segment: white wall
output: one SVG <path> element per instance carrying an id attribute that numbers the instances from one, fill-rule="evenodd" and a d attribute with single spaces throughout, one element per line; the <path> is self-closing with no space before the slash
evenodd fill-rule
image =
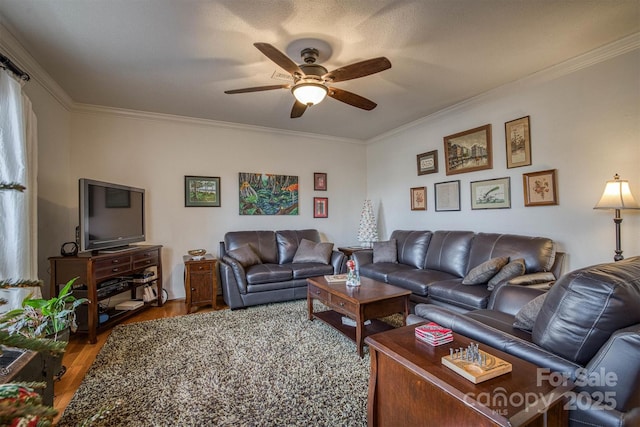
<path id="1" fill-rule="evenodd" d="M 640 200 L 640 51 L 636 49 L 623 55 L 560 77 L 546 77 L 544 73 L 499 89 L 445 112 L 438 113 L 400 131 L 380 138 L 367 148 L 367 181 L 368 195 L 376 205 L 381 238 L 387 238 L 394 229 L 461 229 L 546 236 L 558 242 L 560 249 L 568 253 L 565 271 L 597 263 L 612 261 L 615 247 L 613 211 L 592 210 L 600 197 L 606 183 L 616 172 L 629 181 L 636 198 Z M 449 176 L 445 174 L 443 136 L 491 123 L 493 134 L 493 169 Z M 506 169 L 504 122 L 529 115 L 531 120 L 532 166 Z M 496 210 L 470 210 L 470 182 L 501 177 L 511 177 L 511 208 Z M 559 201 L 557 206 L 524 207 L 522 173 L 557 169 Z M 434 183 L 459 179 L 461 183 L 461 212 L 434 212 Z M 622 248 L 626 257 L 640 254 L 640 211 L 623 211 Z M 438 149 L 439 173 L 417 176 L 416 154 Z M 426 211 L 410 211 L 409 188 L 427 185 L 428 207 Z"/>
<path id="2" fill-rule="evenodd" d="M 227 231 L 264 229 L 268 230 L 314 228 L 319 230 L 324 240 L 333 242 L 337 245 L 354 244 L 365 191 L 365 147 L 360 143 L 266 130 L 222 126 L 210 122 L 138 113 L 127 113 L 105 109 L 85 108 L 73 113 L 70 154 L 72 167 L 69 185 L 77 186 L 77 179 L 83 177 L 145 188 L 147 201 L 147 242 L 163 245 L 163 272 L 170 299 L 184 297 L 182 256 L 190 249 L 205 248 L 217 256 L 219 242 Z M 300 214 L 296 216 L 240 216 L 238 197 L 238 172 L 259 172 L 299 176 Z M 221 178 L 221 208 L 184 207 L 184 175 L 217 176 Z M 329 219 L 313 218 L 313 197 L 329 197 Z M 313 191 L 313 172 L 327 172 L 328 191 Z M 69 206 L 74 220 L 77 216 L 77 190 L 74 189 L 73 203 Z M 69 228 L 69 240 L 74 236 Z"/>

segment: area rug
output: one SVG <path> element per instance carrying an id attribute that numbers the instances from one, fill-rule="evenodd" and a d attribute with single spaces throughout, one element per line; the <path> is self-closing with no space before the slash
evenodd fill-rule
<path id="1" fill-rule="evenodd" d="M 318 320 L 308 321 L 305 300 L 260 306 L 236 311 L 226 310 L 130 324 L 115 327 L 61 418 L 58 426 L 75 426 L 99 412 L 103 407 L 112 409 L 93 425 L 126 426 L 362 426 L 366 425 L 366 405 L 369 368 L 368 350 L 363 358 L 358 357 L 354 343 L 332 328 Z"/>

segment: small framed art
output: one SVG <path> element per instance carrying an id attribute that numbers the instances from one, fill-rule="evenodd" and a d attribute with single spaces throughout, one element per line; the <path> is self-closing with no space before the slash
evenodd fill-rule
<path id="1" fill-rule="evenodd" d="M 434 184 L 435 196 L 435 211 L 460 211 L 460 180 L 444 182 Z"/>
<path id="2" fill-rule="evenodd" d="M 313 202 L 314 203 L 313 210 L 314 214 L 314 218 L 328 218 L 328 198 L 324 197 L 314 197 Z"/>
<path id="3" fill-rule="evenodd" d="M 415 187 L 410 189 L 411 201 L 411 210 L 427 210 L 427 206 L 426 195 L 427 190 L 426 187 Z"/>
<path id="4" fill-rule="evenodd" d="M 529 115 L 521 118 L 514 120 L 505 123 L 505 134 L 506 146 L 507 168 L 512 168 L 531 165 L 531 149 L 530 126 Z"/>
<path id="5" fill-rule="evenodd" d="M 558 201 L 557 187 L 556 170 L 548 170 L 523 174 L 524 204 L 527 207 L 534 206 L 557 205 Z"/>
<path id="6" fill-rule="evenodd" d="M 492 169 L 492 148 L 491 123 L 483 126 L 468 130 L 444 137 L 444 143 L 446 170 L 446 175 L 456 174 L 488 169 Z"/>
<path id="7" fill-rule="evenodd" d="M 327 191 L 327 174 L 325 173 L 315 172 L 314 175 L 314 190 L 317 191 Z"/>
<path id="8" fill-rule="evenodd" d="M 221 207 L 220 192 L 220 177 L 189 176 L 185 176 L 185 207 Z"/>
<path id="9" fill-rule="evenodd" d="M 510 184 L 510 177 L 501 178 L 471 182 L 471 209 L 494 209 L 509 208 L 511 207 Z"/>
<path id="10" fill-rule="evenodd" d="M 438 164 L 437 149 L 432 151 L 428 152 L 417 155 L 417 175 L 423 175 L 438 172 Z"/>

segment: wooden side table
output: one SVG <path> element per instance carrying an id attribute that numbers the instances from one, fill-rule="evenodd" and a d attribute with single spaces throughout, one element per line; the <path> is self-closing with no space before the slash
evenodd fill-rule
<path id="1" fill-rule="evenodd" d="M 183 256 L 183 260 L 185 267 L 185 285 L 187 312 L 190 313 L 193 306 L 201 306 L 210 305 L 217 310 L 216 300 L 217 296 L 217 279 L 215 273 L 217 259 L 210 254 L 205 254 L 202 259 L 194 259 L 188 255 Z"/>
<path id="2" fill-rule="evenodd" d="M 343 253 L 348 257 L 346 258 L 350 258 L 353 253 L 359 251 L 359 250 L 370 249 L 365 247 L 357 246 L 351 246 L 347 247 L 340 247 L 336 248 L 341 252 Z"/>

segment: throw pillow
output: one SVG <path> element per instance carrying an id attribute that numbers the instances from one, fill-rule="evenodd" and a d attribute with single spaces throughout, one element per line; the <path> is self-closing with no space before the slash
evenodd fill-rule
<path id="1" fill-rule="evenodd" d="M 493 290 L 496 285 L 504 281 L 507 281 L 522 275 L 525 273 L 526 269 L 525 263 L 523 258 L 519 258 L 510 262 L 500 269 L 500 271 L 493 277 L 489 280 L 487 288 L 489 291 Z"/>
<path id="2" fill-rule="evenodd" d="M 511 285 L 519 285 L 524 286 L 538 284 L 543 283 L 552 282 L 556 280 L 555 276 L 550 272 L 539 272 L 525 275 L 511 279 L 508 283 Z"/>
<path id="3" fill-rule="evenodd" d="M 237 261 L 245 268 L 254 265 L 261 264 L 262 262 L 259 256 L 254 249 L 250 244 L 244 244 L 233 250 L 227 251 L 227 255 L 228 255 Z"/>
<path id="4" fill-rule="evenodd" d="M 489 260 L 475 267 L 467 273 L 462 282 L 463 285 L 471 285 L 487 283 L 500 269 L 508 263 L 509 259 L 508 257 L 498 257 Z"/>
<path id="5" fill-rule="evenodd" d="M 373 262 L 376 263 L 383 262 L 394 263 L 398 263 L 397 252 L 397 243 L 396 239 L 392 239 L 388 241 L 374 242 L 373 245 Z"/>
<path id="6" fill-rule="evenodd" d="M 547 295 L 547 293 L 545 292 L 532 300 L 521 308 L 516 315 L 513 324 L 516 328 L 531 332 L 535 323 L 535 321 L 539 313 Z"/>
<path id="7" fill-rule="evenodd" d="M 325 242 L 317 243 L 306 239 L 302 239 L 293 258 L 293 263 L 317 263 L 328 264 L 330 263 L 333 247 L 333 243 Z"/>

